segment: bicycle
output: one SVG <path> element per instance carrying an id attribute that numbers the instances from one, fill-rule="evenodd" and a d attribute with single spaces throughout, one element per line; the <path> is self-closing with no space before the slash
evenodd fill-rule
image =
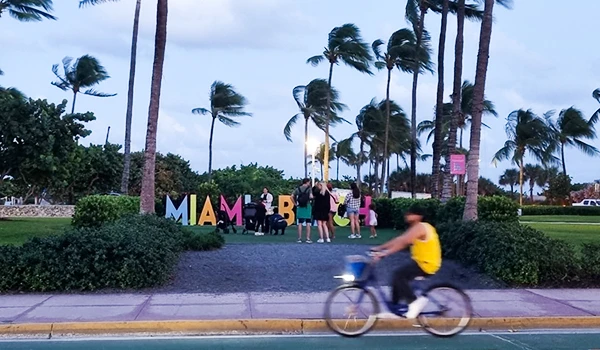
<path id="1" fill-rule="evenodd" d="M 376 263 L 372 260 L 373 252 L 368 252 L 366 257 L 361 255 L 347 256 L 346 271 L 343 275 L 333 277 L 344 280 L 344 283 L 332 291 L 326 300 L 324 317 L 329 328 L 336 333 L 346 337 L 357 337 L 367 333 L 374 327 L 378 320 L 379 308 L 379 301 L 382 300 L 387 310 L 393 314 L 402 317 L 408 309 L 408 304 L 394 304 L 387 296 L 376 278 L 375 269 Z M 450 337 L 461 333 L 470 323 L 473 311 L 470 298 L 463 290 L 449 283 L 437 283 L 425 288 L 412 285 L 413 290 L 417 296 L 426 296 L 429 300 L 427 306 L 417 318 L 419 325 L 428 333 L 438 337 Z M 457 317 L 444 317 L 449 313 L 450 309 L 447 304 L 438 301 L 439 297 L 435 298 L 435 292 L 452 292 L 458 296 L 463 305 L 462 313 Z M 335 317 L 339 309 L 339 303 L 334 302 L 334 298 L 340 294 L 344 294 L 353 304 L 350 308 L 346 308 L 347 317 L 345 322 L 341 319 Z M 357 322 L 358 309 L 356 305 L 361 303 L 365 297 L 373 304 L 372 312 L 364 314 L 366 320 Z M 441 327 L 449 324 L 456 321 L 457 325 L 447 331 L 442 331 L 437 328 L 438 323 Z M 351 320 L 361 327 L 356 331 L 350 331 L 346 329 Z M 358 291 L 356 302 L 345 294 L 350 291 Z M 379 298 L 371 291 L 368 287 L 372 287 L 378 291 Z M 418 282 L 427 280 L 427 277 L 418 277 L 414 280 Z M 429 306 L 434 306 L 434 310 L 428 310 Z M 443 318 L 434 319 L 436 315 Z M 340 327 L 343 322 L 344 328 Z"/>

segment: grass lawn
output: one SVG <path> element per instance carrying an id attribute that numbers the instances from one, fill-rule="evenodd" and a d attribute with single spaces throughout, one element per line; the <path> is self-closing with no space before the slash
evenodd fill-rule
<path id="1" fill-rule="evenodd" d="M 12 219 L 0 220 L 0 245 L 10 244 L 11 245 L 22 245 L 28 238 L 35 237 L 42 237 L 64 232 L 65 228 L 69 227 L 71 219 L 69 218 L 16 218 Z"/>
<path id="2" fill-rule="evenodd" d="M 541 216 L 522 216 L 520 219 L 521 222 L 556 222 L 577 223 L 600 223 L 600 216 L 549 216 L 543 215 Z"/>
<path id="3" fill-rule="evenodd" d="M 545 223 L 530 223 L 532 224 L 525 224 L 541 231 L 553 238 L 564 240 L 576 245 L 584 243 L 600 243 L 600 225 L 565 224 Z"/>

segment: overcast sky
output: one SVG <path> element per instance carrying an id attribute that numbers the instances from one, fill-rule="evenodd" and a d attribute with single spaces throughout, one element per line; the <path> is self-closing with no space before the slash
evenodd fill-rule
<path id="1" fill-rule="evenodd" d="M 248 109 L 255 116 L 243 119 L 240 127 L 232 129 L 218 123 L 215 128 L 213 168 L 252 162 L 271 165 L 284 170 L 287 176 L 302 176 L 303 128 L 299 124 L 293 132 L 294 143 L 287 142 L 282 133 L 286 121 L 298 111 L 291 92 L 294 87 L 327 76 L 328 66 L 313 67 L 305 63 L 308 57 L 322 53 L 330 29 L 345 23 L 356 23 L 368 43 L 380 38 L 386 41 L 395 30 L 408 26 L 404 16 L 404 1 L 383 0 L 370 7 L 360 0 L 170 0 L 169 5 L 168 40 L 163 82 L 158 137 L 158 151 L 180 154 L 200 173 L 207 169 L 210 118 L 191 114 L 193 107 L 210 107 L 208 96 L 211 83 L 218 79 L 231 84 L 250 101 Z M 574 105 L 589 117 L 600 106 L 590 95 L 600 84 L 600 50 L 597 39 L 597 16 L 600 11 L 600 0 L 581 0 L 576 7 L 566 2 L 539 0 L 516 1 L 513 11 L 496 6 L 486 93 L 495 104 L 500 117 L 483 120 L 492 128 L 482 130 L 481 174 L 495 181 L 510 163 L 506 161 L 495 167 L 491 165 L 492 156 L 505 142 L 504 123 L 509 112 L 521 108 L 530 108 L 540 115 L 551 109 L 560 110 Z M 97 57 L 112 77 L 96 87 L 99 91 L 119 94 L 108 99 L 81 95 L 77 101 L 76 112 L 93 111 L 98 119 L 88 126 L 94 132 L 85 140 L 95 144 L 103 143 L 110 125 L 110 142 L 123 143 L 132 21 L 135 1 L 127 0 L 78 10 L 77 1 L 54 1 L 57 20 L 23 24 L 5 15 L 0 20 L 0 67 L 6 74 L 0 78 L 0 85 L 17 87 L 30 96 L 57 102 L 73 97 L 50 84 L 55 78 L 50 68 L 66 56 L 77 57 L 87 54 Z M 142 6 L 132 137 L 132 150 L 140 150 L 144 147 L 152 67 L 156 0 L 144 0 Z M 342 116 L 353 122 L 359 110 L 374 97 L 385 98 L 385 72 L 368 77 L 345 66 L 335 66 L 332 81 L 349 109 Z M 567 170 L 576 183 L 600 178 L 600 162 L 569 148 L 567 152 Z M 437 80 L 434 74 L 420 76 L 418 99 L 418 120 L 432 119 Z M 478 24 L 467 23 L 465 40 L 464 79 L 474 80 L 479 31 Z M 410 114 L 411 75 L 394 70 L 390 95 Z M 456 21 L 450 16 L 446 56 L 446 100 L 451 92 Z M 436 49 L 439 33 L 439 16 L 428 13 L 426 23 Z M 332 135 L 340 140 L 355 131 L 354 123 L 333 128 Z M 431 171 L 431 162 L 418 164 L 419 172 Z M 354 175 L 355 171 L 343 165 L 340 174 Z M 323 134 L 312 129 L 312 136 L 323 141 Z"/>

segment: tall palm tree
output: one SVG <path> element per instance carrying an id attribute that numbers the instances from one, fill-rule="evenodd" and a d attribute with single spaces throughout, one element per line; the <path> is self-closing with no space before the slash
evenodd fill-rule
<path id="1" fill-rule="evenodd" d="M 528 182 L 529 182 L 530 190 L 530 200 L 533 204 L 534 199 L 533 194 L 534 187 L 539 180 L 539 179 L 544 171 L 544 170 L 540 165 L 526 164 L 524 168 L 524 175 Z"/>
<path id="2" fill-rule="evenodd" d="M 373 59 L 370 53 L 368 44 L 364 42 L 359 29 L 356 25 L 348 23 L 339 27 L 335 27 L 329 34 L 327 46 L 322 54 L 310 58 L 306 61 L 315 67 L 324 60 L 329 63 L 328 87 L 331 88 L 333 69 L 340 61 L 362 73 L 372 74 L 369 68 L 370 64 Z M 328 94 L 325 123 L 325 152 L 329 153 L 329 134 L 331 95 Z M 329 177 L 328 164 L 325 168 L 323 180 L 328 181 Z M 325 162 L 328 162 L 328 155 L 326 155 Z"/>
<path id="3" fill-rule="evenodd" d="M 46 19 L 56 20 L 56 17 L 50 14 L 53 10 L 53 0 L 0 0 L 0 18 L 3 12 L 7 11 L 9 15 L 18 20 L 23 22 L 34 21 L 40 21 Z"/>
<path id="4" fill-rule="evenodd" d="M 134 88 L 136 66 L 137 48 L 141 7 L 141 0 L 136 0 L 136 5 L 134 13 L 133 29 L 131 49 L 129 78 L 128 89 L 126 113 L 126 118 L 124 148 L 124 164 L 121 182 L 121 193 L 126 194 L 128 193 L 128 189 L 131 159 L 131 130 L 133 110 Z M 80 0 L 79 7 L 84 7 L 88 5 L 95 5 L 107 2 L 115 2 L 120 0 Z"/>
<path id="5" fill-rule="evenodd" d="M 347 139 L 334 143 L 333 147 L 334 151 L 334 157 L 333 157 L 336 161 L 336 180 L 339 181 L 339 169 L 340 161 L 343 161 L 344 157 L 348 156 L 352 151 L 351 144 L 351 140 Z"/>
<path id="6" fill-rule="evenodd" d="M 387 69 L 386 100 L 386 117 L 384 143 L 384 153 L 383 158 L 388 160 L 389 154 L 389 147 L 390 117 L 391 113 L 390 100 L 390 91 L 391 75 L 392 71 L 395 67 L 404 72 L 412 73 L 414 66 L 415 52 L 418 59 L 419 69 L 421 72 L 426 70 L 432 71 L 430 52 L 425 49 L 421 48 L 417 51 L 416 38 L 413 31 L 405 28 L 399 30 L 392 34 L 387 44 L 387 51 L 382 53 L 380 47 L 385 43 L 379 39 L 372 43 L 372 48 L 376 58 L 375 67 L 380 70 Z M 385 177 L 386 171 L 386 162 L 384 162 L 382 168 L 382 174 L 381 179 L 383 185 L 386 181 Z"/>
<path id="7" fill-rule="evenodd" d="M 553 138 L 551 131 L 544 119 L 536 115 L 530 110 L 519 110 L 511 113 L 507 118 L 506 131 L 508 138 L 504 145 L 494 156 L 493 161 L 496 162 L 508 159 L 519 167 L 520 200 L 520 204 L 523 205 L 524 158 L 527 152 L 537 160 L 545 164 L 551 163 L 554 159 L 551 155 Z"/>
<path id="8" fill-rule="evenodd" d="M 538 176 L 536 183 L 542 190 L 543 191 L 545 191 L 551 180 L 557 177 L 560 172 L 560 171 L 557 167 L 551 166 L 543 166 L 542 171 Z"/>
<path id="9" fill-rule="evenodd" d="M 467 188 L 467 195 L 463 217 L 464 221 L 477 220 L 477 210 L 480 151 L 481 122 L 483 111 L 483 106 L 491 40 L 493 17 L 493 9 L 495 2 L 506 7 L 510 6 L 512 0 L 485 0 L 484 5 L 484 11 L 480 34 L 473 99 L 472 122 L 471 128 L 470 147 L 467 163 L 467 173 L 468 177 Z"/>
<path id="10" fill-rule="evenodd" d="M 329 87 L 327 81 L 323 79 L 314 79 L 307 85 L 296 86 L 292 92 L 295 100 L 301 112 L 293 116 L 286 124 L 284 128 L 284 134 L 287 140 L 292 142 L 291 134 L 291 130 L 300 118 L 304 118 L 304 168 L 305 178 L 308 177 L 308 172 L 306 160 L 308 156 L 307 146 L 309 121 L 311 121 L 320 129 L 324 131 Z M 336 114 L 344 110 L 348 107 L 339 101 L 339 92 L 333 87 L 331 87 L 330 95 L 331 99 L 330 123 L 332 126 L 347 121 Z"/>
<path id="11" fill-rule="evenodd" d="M 69 57 L 65 57 L 62 62 L 63 63 L 64 77 L 58 73 L 59 65 L 57 64 L 53 65 L 52 70 L 59 80 L 58 82 L 52 82 L 50 83 L 64 91 L 71 90 L 73 93 L 72 113 L 74 113 L 77 94 L 81 92 L 86 95 L 101 97 L 111 97 L 117 94 L 109 94 L 96 91 L 92 87 L 109 78 L 110 77 L 104 68 L 97 59 L 89 55 L 84 55 L 76 60 L 74 64 L 72 64 L 73 59 Z M 90 88 L 82 92 L 82 88 Z"/>
<path id="12" fill-rule="evenodd" d="M 196 108 L 191 111 L 195 114 L 208 115 L 212 117 L 209 141 L 209 153 L 208 176 L 209 182 L 212 176 L 212 147 L 215 122 L 218 120 L 225 125 L 231 127 L 235 127 L 241 124 L 233 118 L 253 115 L 244 110 L 248 103 L 245 97 L 236 91 L 232 85 L 224 83 L 220 81 L 215 81 L 211 86 L 209 98 L 211 105 L 210 109 L 202 108 Z"/>
<path id="13" fill-rule="evenodd" d="M 140 211 L 143 213 L 154 213 L 155 209 L 155 168 L 157 127 L 159 114 L 161 88 L 167 36 L 168 0 L 157 0 L 157 13 L 155 37 L 155 49 L 151 87 L 148 122 L 144 158 L 144 165 L 141 190 L 141 200 Z"/>
<path id="14" fill-rule="evenodd" d="M 581 140 L 584 139 L 592 140 L 597 138 L 594 125 L 598 120 L 599 115 L 595 113 L 589 120 L 585 119 L 582 112 L 574 107 L 570 107 L 561 111 L 556 121 L 548 120 L 550 126 L 554 134 L 555 140 L 560 148 L 560 153 L 563 171 L 563 175 L 567 175 L 565 157 L 564 151 L 566 146 L 573 146 L 590 156 L 596 156 L 600 154 L 599 150 L 595 147 Z"/>
<path id="15" fill-rule="evenodd" d="M 503 186 L 508 186 L 510 187 L 511 197 L 515 196 L 514 195 L 514 186 L 519 184 L 519 170 L 517 169 L 506 169 L 504 173 L 500 176 L 499 180 L 499 184 Z"/>

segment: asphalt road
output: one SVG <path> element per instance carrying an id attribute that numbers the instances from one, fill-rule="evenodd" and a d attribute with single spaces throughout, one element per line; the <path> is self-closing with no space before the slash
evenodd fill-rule
<path id="1" fill-rule="evenodd" d="M 49 340 L 0 342 L 0 348 L 4 350 L 72 350 L 78 349 L 93 350 L 192 350 L 205 349 L 218 350 L 241 349 L 249 350 L 256 349 L 283 349 L 287 350 L 306 349 L 404 349 L 469 350 L 507 350 L 518 349 L 523 350 L 600 349 L 600 332 L 568 333 L 562 332 L 498 333 L 483 333 L 465 334 L 449 339 L 440 339 L 424 334 L 378 335 L 349 339 L 329 335 L 321 336 L 254 336 L 242 337 L 162 338 L 120 339 L 100 340 L 81 339 L 73 340 Z"/>

